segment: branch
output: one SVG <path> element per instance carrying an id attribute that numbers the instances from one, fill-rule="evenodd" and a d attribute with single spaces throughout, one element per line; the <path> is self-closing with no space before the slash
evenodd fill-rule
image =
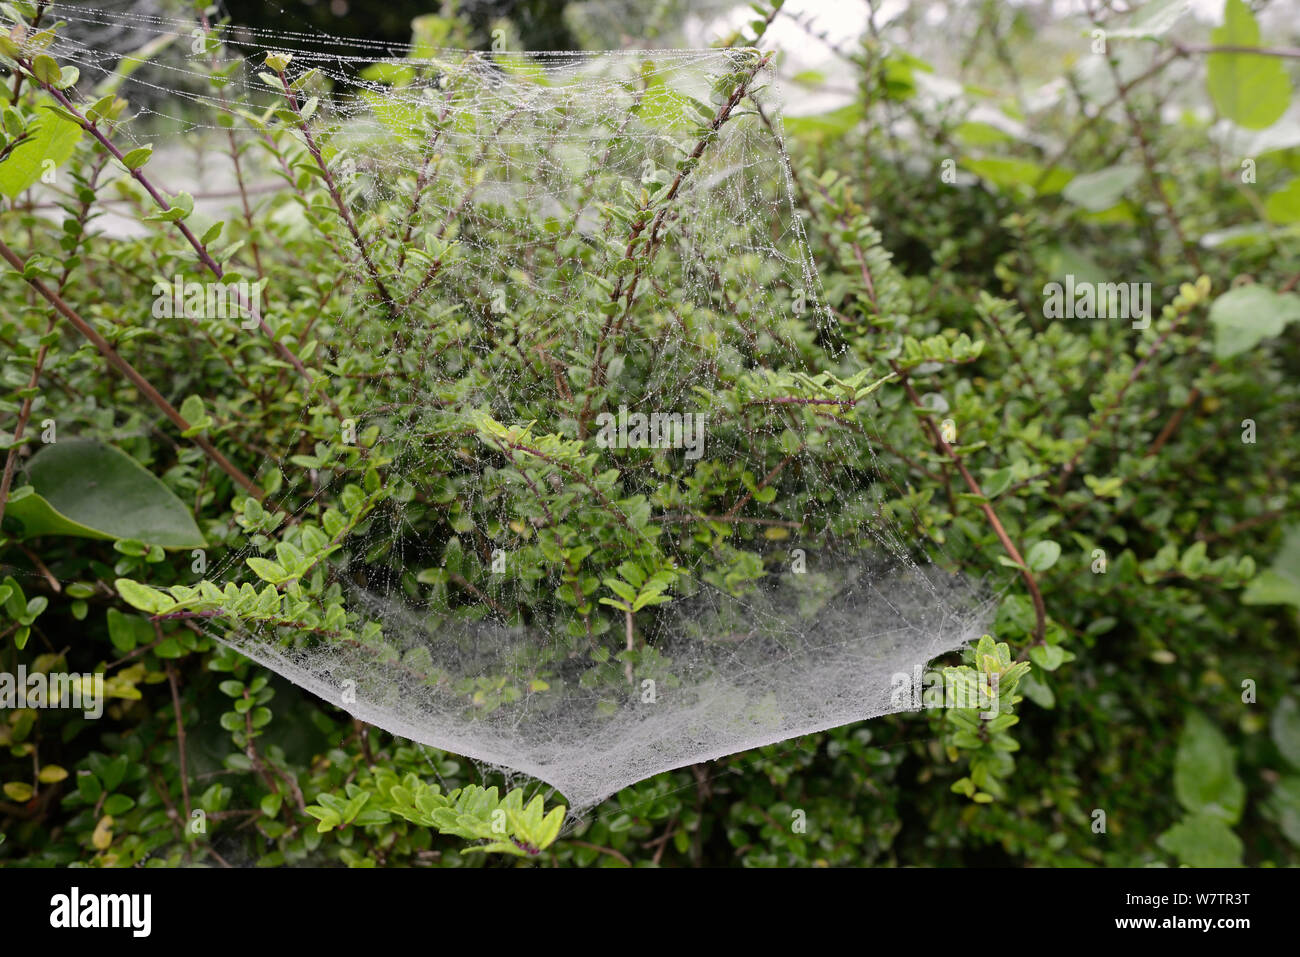
<path id="1" fill-rule="evenodd" d="M 1273 48 L 1236 45 L 1196 44 L 1184 44 L 1175 42 L 1172 47 L 1181 55 L 1204 54 L 1249 54 L 1285 58 L 1300 58 L 1300 48 L 1280 47 Z"/>
<path id="2" fill-rule="evenodd" d="M 177 742 L 179 757 L 179 771 L 185 814 L 183 826 L 187 826 L 191 815 L 191 808 L 188 767 L 186 747 L 186 733 L 182 716 L 182 709 L 175 670 L 169 659 L 164 664 L 170 688 L 175 717 Z M 153 626 L 160 641 L 163 637 L 160 625 L 156 621 Z"/>
<path id="3" fill-rule="evenodd" d="M 25 63 L 20 61 L 20 65 L 66 110 L 75 118 L 84 130 L 92 135 L 104 149 L 114 156 L 151 197 L 159 208 L 165 212 L 172 208 L 140 169 L 129 169 L 124 162 L 124 156 L 98 126 L 79 111 L 61 91 L 35 77 L 29 62 Z M 315 381 L 297 356 L 275 338 L 274 333 L 266 323 L 256 303 L 249 301 L 237 287 L 235 292 L 241 308 L 250 315 L 255 317 L 261 330 L 267 337 L 279 355 L 295 369 L 312 386 Z M 224 277 L 224 270 L 212 257 L 205 246 L 183 221 L 178 220 L 174 224 L 195 251 L 201 263 L 219 280 Z"/>
<path id="4" fill-rule="evenodd" d="M 624 299 L 624 307 L 621 312 L 610 314 L 603 325 L 595 347 L 587 392 L 578 418 L 578 438 L 586 439 L 595 391 L 602 386 L 604 378 L 603 350 L 611 329 L 618 330 L 631 311 L 637 285 L 645 269 L 649 266 L 663 241 L 660 232 L 671 205 L 688 174 L 692 171 L 707 147 L 744 97 L 757 74 L 766 67 L 772 56 L 768 54 L 760 58 L 737 85 L 726 103 L 721 106 L 709 124 L 706 134 L 698 140 L 693 150 L 662 197 L 656 200 L 660 207 L 650 224 L 644 248 L 629 282 L 625 286 L 623 277 L 619 278 L 608 298 L 612 304 Z M 645 227 L 644 221 L 639 218 L 631 228 L 624 255 L 624 259 L 631 259 Z"/>
<path id="5" fill-rule="evenodd" d="M 64 302 L 62 298 L 34 276 L 24 276 L 27 282 L 96 347 L 110 364 L 124 375 L 174 424 L 183 432 L 191 430 L 192 426 L 131 364 L 121 357 L 99 333 Z M 209 456 L 212 461 L 251 495 L 261 502 L 266 494 L 206 439 L 200 435 L 194 435 L 191 440 Z M 27 264 L 0 239 L 0 256 L 22 275 Z"/>
<path id="6" fill-rule="evenodd" d="M 1036 617 L 1034 644 L 1041 644 L 1045 639 L 1046 621 L 1045 603 L 1035 577 L 1003 526 L 992 506 L 960 456 L 945 439 L 929 415 L 923 415 L 922 420 L 928 429 L 937 448 L 952 460 L 970 491 L 975 495 L 985 499 L 980 506 L 999 541 L 1013 562 L 1018 565 L 1031 597 Z M 925 407 L 907 375 L 891 360 L 891 364 L 899 372 L 903 386 L 915 408 L 923 411 Z"/>
<path id="7" fill-rule="evenodd" d="M 921 420 L 929 432 L 936 447 L 953 462 L 971 492 L 983 499 L 980 507 L 1007 555 L 1017 564 L 1031 596 L 1036 618 L 1034 644 L 1041 644 L 1045 639 L 1047 614 L 1041 591 L 1035 577 L 1009 535 L 977 482 L 967 468 L 962 458 L 943 437 L 932 417 L 928 414 L 906 371 L 894 360 L 890 360 L 891 369 L 897 374 L 913 406 L 922 412 Z M 872 306 L 876 306 L 874 285 L 864 252 L 857 242 L 850 244 L 858 263 Z"/>
<path id="8" fill-rule="evenodd" d="M 387 309 L 391 318 L 397 319 L 399 315 L 395 301 L 382 280 L 366 246 L 350 210 L 339 192 L 334 178 L 328 167 L 305 119 L 302 114 L 297 95 L 291 88 L 283 70 L 279 70 L 278 76 L 282 84 L 285 96 L 297 120 L 297 124 L 305 139 L 307 147 L 323 176 L 332 199 L 340 215 L 343 219 L 360 254 L 369 274 Z"/>

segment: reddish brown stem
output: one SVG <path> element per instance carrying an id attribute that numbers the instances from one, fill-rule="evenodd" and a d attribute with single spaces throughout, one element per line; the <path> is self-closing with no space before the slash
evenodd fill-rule
<path id="1" fill-rule="evenodd" d="M 237 288 L 234 292 L 243 311 L 256 318 L 258 325 L 282 359 L 289 363 L 309 384 L 314 383 L 314 379 L 299 359 L 282 343 L 276 339 L 274 333 L 266 323 L 257 304 L 244 296 Z M 121 152 L 94 122 L 85 117 L 59 90 L 43 82 L 41 86 L 54 97 L 58 103 L 75 118 L 85 131 L 90 133 L 102 147 L 127 168 Z M 224 278 L 224 270 L 212 257 L 206 247 L 184 222 L 178 220 L 174 224 L 195 251 L 201 263 L 218 279 Z M 130 169 L 130 175 L 141 185 L 162 211 L 169 211 L 172 207 L 140 169 Z M 23 65 L 30 73 L 30 64 Z"/>
<path id="2" fill-rule="evenodd" d="M 131 364 L 121 357 L 105 339 L 58 295 L 37 278 L 24 276 L 27 282 L 84 336 L 92 343 L 111 365 L 125 376 L 174 424 L 184 433 L 193 427 Z M 221 469 L 249 493 L 260 501 L 264 498 L 264 492 L 258 487 L 205 438 L 196 434 L 192 439 L 212 460 Z M 27 264 L 0 239 L 0 256 L 22 275 Z"/>

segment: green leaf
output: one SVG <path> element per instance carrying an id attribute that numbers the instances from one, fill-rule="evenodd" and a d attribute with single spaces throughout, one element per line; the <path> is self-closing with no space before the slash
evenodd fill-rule
<path id="1" fill-rule="evenodd" d="M 285 581 L 290 577 L 287 571 L 280 565 L 272 561 L 258 557 L 250 557 L 245 561 L 258 577 L 271 584 L 277 584 Z"/>
<path id="2" fill-rule="evenodd" d="M 41 54 L 32 59 L 31 70 L 33 74 L 40 82 L 57 88 L 61 87 L 62 72 L 56 60 L 48 55 Z"/>
<path id="3" fill-rule="evenodd" d="M 1084 475 L 1084 484 L 1099 498 L 1116 497 L 1122 488 L 1124 479 L 1116 476 L 1101 478 L 1091 475 Z"/>
<path id="4" fill-rule="evenodd" d="M 1047 539 L 1038 542 L 1031 548 L 1025 560 L 1031 570 L 1037 572 L 1046 571 L 1055 565 L 1061 554 L 1061 546 L 1053 540 Z"/>
<path id="5" fill-rule="evenodd" d="M 103 787 L 95 773 L 83 772 L 78 774 L 76 781 L 78 790 L 83 799 L 92 805 L 103 793 Z"/>
<path id="6" fill-rule="evenodd" d="M 1278 58 L 1245 53 L 1211 53 L 1207 59 L 1207 86 L 1215 106 L 1221 114 L 1239 126 L 1249 129 L 1262 129 L 1270 126 L 1284 115 L 1291 97 L 1291 85 L 1283 61 Z M 1241 0 L 1226 0 L 1224 25 L 1211 32 L 1211 41 L 1214 45 L 1259 47 L 1260 32 L 1258 25 L 1248 6 Z"/>
<path id="7" fill-rule="evenodd" d="M 1286 837 L 1296 846 L 1300 848 L 1300 776 L 1287 776 L 1278 781 L 1269 797 L 1263 805 L 1264 814 L 1276 824 Z"/>
<path id="8" fill-rule="evenodd" d="M 1272 715 L 1270 726 L 1271 736 L 1283 758 L 1293 767 L 1300 769 L 1300 705 L 1295 697 L 1285 696 L 1279 703 Z"/>
<path id="9" fill-rule="evenodd" d="M 533 842 L 540 850 L 548 847 L 558 836 L 566 814 L 568 810 L 563 804 L 552 809 L 533 831 Z"/>
<path id="10" fill-rule="evenodd" d="M 48 606 L 49 601 L 47 597 L 43 596 L 36 596 L 28 600 L 26 608 L 19 620 L 24 624 L 31 624 Z"/>
<path id="11" fill-rule="evenodd" d="M 1270 195 L 1265 204 L 1266 212 L 1270 221 L 1281 224 L 1287 224 L 1300 222 L 1300 177 L 1295 177 L 1286 186 Z"/>
<path id="12" fill-rule="evenodd" d="M 635 589 L 626 583 L 618 579 L 610 578 L 604 579 L 604 584 L 617 594 L 621 598 L 625 601 L 630 602 L 636 598 L 637 593 Z"/>
<path id="13" fill-rule="evenodd" d="M 1065 650 L 1055 645 L 1035 645 L 1030 649 L 1029 656 L 1034 663 L 1044 670 L 1050 672 L 1056 670 L 1065 661 L 1066 655 Z"/>
<path id="14" fill-rule="evenodd" d="M 125 154 L 122 158 L 123 165 L 129 170 L 134 171 L 144 166 L 148 161 L 152 154 L 152 147 L 148 145 L 133 149 Z"/>
<path id="15" fill-rule="evenodd" d="M 1062 198 L 1091 212 L 1100 212 L 1116 205 L 1121 199 L 1124 193 L 1138 181 L 1142 173 L 1142 166 L 1135 164 L 1122 164 L 1109 167 L 1098 171 L 1077 176 L 1067 184 L 1061 192 Z"/>
<path id="16" fill-rule="evenodd" d="M 825 141 L 840 139 L 862 121 L 864 112 L 861 102 L 853 102 L 829 112 L 805 116 L 794 116 L 783 118 L 783 124 L 787 133 L 797 139 L 813 144 Z M 674 119 L 679 118 L 682 114 L 676 110 L 664 111 Z M 648 107 L 644 105 L 641 109 L 642 116 L 646 115 Z"/>
<path id="17" fill-rule="evenodd" d="M 1245 802 L 1245 789 L 1235 770 L 1233 753 L 1226 739 L 1216 726 L 1201 713 L 1194 711 L 1189 713 L 1180 737 L 1175 759 L 1174 786 L 1177 799 L 1191 814 L 1215 817 L 1229 824 L 1235 824 L 1240 818 Z"/>
<path id="18" fill-rule="evenodd" d="M 1041 178 L 1044 182 L 1037 192 L 1044 195 L 1060 192 L 1070 181 L 1071 173 L 1054 168 L 1044 176 L 1044 167 L 1027 160 L 1005 157 L 984 157 L 965 162 L 962 167 L 994 185 L 1005 188 L 1022 187 L 1031 191 Z"/>
<path id="19" fill-rule="evenodd" d="M 640 588 L 646 580 L 646 572 L 633 562 L 625 561 L 618 566 L 618 573 L 636 588 Z"/>
<path id="20" fill-rule="evenodd" d="M 7 532 L 12 518 L 16 524 L 15 537 L 23 539 L 44 535 L 57 535 L 108 540 L 130 539 L 167 548 L 193 548 L 207 545 L 187 507 L 159 480 L 126 453 L 96 440 L 68 439 L 44 447 L 26 466 L 28 486 L 15 492 L 4 514 Z"/>
<path id="21" fill-rule="evenodd" d="M 211 417 L 207 415 L 206 409 L 202 398 L 196 395 L 190 395 L 183 402 L 179 411 L 182 417 L 190 424 L 190 428 L 183 430 L 181 435 L 188 437 L 198 434 L 212 425 L 213 421 Z"/>
<path id="22" fill-rule="evenodd" d="M 135 802 L 132 798 L 126 795 L 119 794 L 115 794 L 106 799 L 103 805 L 103 809 L 104 813 L 114 816 L 124 814 L 134 806 Z"/>
<path id="23" fill-rule="evenodd" d="M 197 395 L 190 395 L 183 401 L 179 411 L 182 417 L 192 422 L 205 416 L 205 407 L 202 398 Z"/>
<path id="24" fill-rule="evenodd" d="M 3 793 L 12 800 L 16 802 L 22 803 L 30 800 L 33 795 L 33 789 L 31 785 L 25 782 L 8 782 L 3 785 Z"/>
<path id="25" fill-rule="evenodd" d="M 1002 493 L 1011 483 L 1013 477 L 1011 468 L 1002 468 L 992 473 L 985 478 L 982 484 L 982 490 L 985 496 L 991 499 Z"/>
<path id="26" fill-rule="evenodd" d="M 1244 847 L 1241 841 L 1223 821 L 1216 816 L 1194 813 L 1159 836 L 1157 842 L 1162 849 L 1172 854 L 1183 864 L 1194 867 L 1228 867 L 1241 865 Z"/>
<path id="27" fill-rule="evenodd" d="M 115 581 L 115 587 L 125 601 L 134 608 L 152 614 L 158 614 L 166 611 L 175 606 L 176 602 L 169 596 L 162 592 L 126 578 L 120 578 Z"/>
<path id="28" fill-rule="evenodd" d="M 1055 708 L 1055 695 L 1051 688 L 1035 674 L 1030 674 L 1025 676 L 1019 687 L 1025 696 L 1042 708 L 1049 710 Z"/>
<path id="29" fill-rule="evenodd" d="M 57 168 L 70 158 L 83 132 L 80 126 L 47 110 L 41 110 L 28 126 L 29 137 L 22 140 L 0 164 L 0 192 L 11 199 L 35 184 L 48 169 Z"/>
<path id="30" fill-rule="evenodd" d="M 91 107 L 85 111 L 86 116 L 90 119 L 94 121 L 107 118 L 111 112 L 116 98 L 111 94 L 100 97 Z"/>
<path id="31" fill-rule="evenodd" d="M 316 805 L 309 805 L 304 810 L 310 815 L 318 819 L 317 832 L 327 832 L 342 824 L 342 818 L 336 811 Z"/>
<path id="32" fill-rule="evenodd" d="M 122 653 L 127 653 L 135 649 L 142 641 L 146 644 L 152 640 L 152 627 L 148 621 L 137 616 L 124 615 L 114 607 L 107 610 L 106 618 L 110 640 L 116 650 Z"/>
<path id="33" fill-rule="evenodd" d="M 130 765 L 130 759 L 125 755 L 121 755 L 110 760 L 106 758 L 97 762 L 93 755 L 91 763 L 92 769 L 103 784 L 105 791 L 110 792 L 116 789 L 123 781 Z"/>
<path id="34" fill-rule="evenodd" d="M 1215 330 L 1215 356 L 1222 359 L 1250 350 L 1261 341 L 1279 335 L 1287 324 L 1300 318 L 1300 296 L 1293 293 L 1277 293 L 1261 284 L 1251 284 L 1228 291 L 1216 299 L 1210 308 L 1209 319 Z"/>
<path id="35" fill-rule="evenodd" d="M 514 845 L 504 842 L 495 842 L 485 845 L 473 845 L 462 850 L 461 854 L 480 853 L 505 853 L 510 855 L 522 857 L 526 856 L 525 852 Z"/>
<path id="36" fill-rule="evenodd" d="M 5 577 L 3 584 L 5 589 L 4 600 L 4 610 L 10 617 L 17 619 L 25 612 L 27 601 L 22 589 L 18 582 L 12 577 Z"/>
<path id="37" fill-rule="evenodd" d="M 1289 604 L 1300 608 L 1300 525 L 1288 527 L 1285 532 L 1282 546 L 1269 569 L 1260 572 L 1250 583 L 1241 597 L 1242 604 L 1252 605 L 1271 604 Z"/>
<path id="38" fill-rule="evenodd" d="M 178 206 L 171 206 L 168 208 L 144 217 L 144 221 L 149 222 L 162 222 L 167 223 L 178 222 L 186 218 L 187 214 L 186 210 Z"/>

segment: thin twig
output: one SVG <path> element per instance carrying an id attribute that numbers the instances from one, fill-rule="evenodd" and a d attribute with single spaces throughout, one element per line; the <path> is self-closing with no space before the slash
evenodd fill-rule
<path id="1" fill-rule="evenodd" d="M 170 688 L 174 711 L 179 762 L 179 771 L 185 815 L 182 827 L 188 827 L 192 815 L 189 786 L 189 779 L 186 742 L 186 734 L 182 714 L 182 708 L 175 669 L 169 658 L 164 664 Z M 162 640 L 161 626 L 155 622 L 154 627 L 159 640 Z"/>
<path id="2" fill-rule="evenodd" d="M 131 364 L 121 357 L 105 339 L 58 295 L 36 277 L 24 275 L 25 280 L 93 344 L 110 364 L 129 379 L 167 418 L 184 433 L 193 427 Z M 222 470 L 259 501 L 263 499 L 265 493 L 206 439 L 200 435 L 193 435 L 192 439 Z M 23 276 L 26 266 L 25 262 L 0 239 L 0 256 Z"/>

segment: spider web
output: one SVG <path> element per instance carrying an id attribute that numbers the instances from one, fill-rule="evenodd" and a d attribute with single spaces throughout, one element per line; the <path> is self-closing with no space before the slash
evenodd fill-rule
<path id="1" fill-rule="evenodd" d="M 170 33 L 183 39 L 128 81 L 140 117 L 120 129 L 128 137 L 147 123 L 213 145 L 229 135 L 243 148 L 244 175 L 293 179 L 296 197 L 271 199 L 282 234 L 261 237 L 266 258 L 309 228 L 326 232 L 336 258 L 295 267 L 328 275 L 336 290 L 320 309 L 341 441 L 332 447 L 302 435 L 267 459 L 261 474 L 282 476 L 265 506 L 299 513 L 312 502 L 334 503 L 359 476 L 337 458 L 347 446 L 384 451 L 384 498 L 316 573 L 348 609 L 347 634 L 213 618 L 207 627 L 231 647 L 360 719 L 406 738 L 543 780 L 581 811 L 627 785 L 663 771 L 906 708 L 892 681 L 980 634 L 981 607 L 974 589 L 930 561 L 934 548 L 896 504 L 901 490 L 873 448 L 875 398 L 855 391 L 888 375 L 886 364 L 848 348 L 824 299 L 795 206 L 772 63 L 755 50 L 494 54 L 379 44 L 245 30 L 185 56 L 193 22 L 55 4 L 54 15 L 83 30 L 52 51 L 89 81 L 111 72 L 118 54 Z M 270 554 L 253 536 L 208 573 L 215 582 L 258 583 L 245 560 Z M 264 296 L 268 322 L 297 294 L 291 267 L 270 266 Z M 292 53 L 285 76 L 302 84 L 288 113 L 284 94 L 254 51 Z M 200 59 L 230 78 L 217 89 L 195 63 Z M 114 30 L 114 50 L 95 49 L 94 29 Z M 633 603 L 649 590 L 651 601 L 630 614 L 610 602 Z"/>

